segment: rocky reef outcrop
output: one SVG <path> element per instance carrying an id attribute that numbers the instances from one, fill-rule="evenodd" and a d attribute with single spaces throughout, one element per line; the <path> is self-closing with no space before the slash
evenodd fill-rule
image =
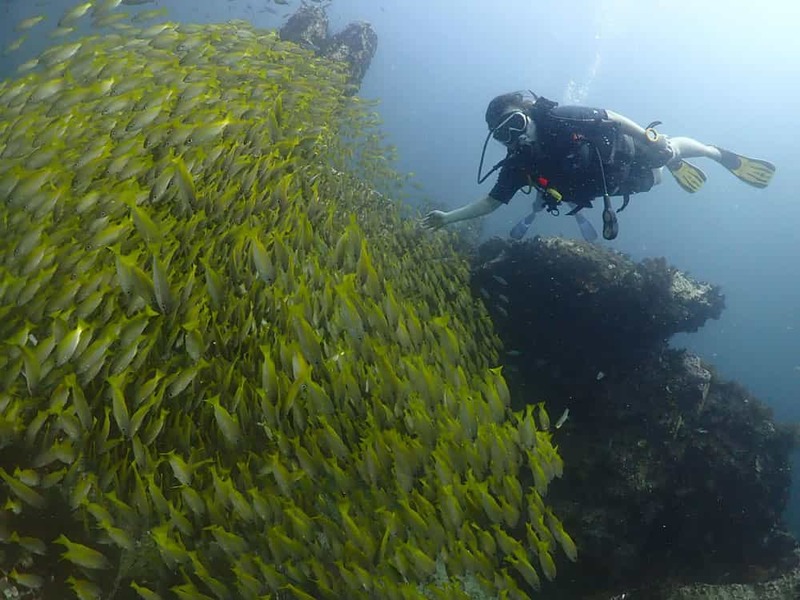
<path id="1" fill-rule="evenodd" d="M 363 21 L 349 23 L 342 31 L 330 35 L 328 18 L 324 8 L 317 6 L 304 5 L 288 19 L 279 32 L 282 39 L 293 42 L 312 50 L 318 55 L 344 63 L 348 72 L 348 81 L 351 86 L 351 93 L 356 93 L 377 49 L 378 37 L 371 25 Z"/>
<path id="2" fill-rule="evenodd" d="M 512 390 L 512 398 L 518 405 L 545 401 L 553 421 L 568 409 L 568 418 L 554 435 L 566 464 L 565 477 L 553 487 L 554 502 L 577 539 L 582 558 L 548 590 L 547 598 L 796 598 L 797 581 L 787 574 L 797 565 L 796 542 L 782 527 L 781 516 L 787 500 L 790 481 L 789 456 L 797 438 L 795 428 L 776 424 L 768 408 L 738 383 L 722 380 L 710 365 L 689 352 L 669 348 L 668 339 L 677 332 L 694 331 L 723 312 L 724 298 L 719 287 L 701 282 L 659 260 L 633 261 L 625 255 L 583 242 L 554 238 L 538 238 L 522 243 L 493 239 L 478 248 L 471 273 L 474 293 L 483 297 L 505 346 L 504 370 Z M 774 577 L 782 578 L 770 596 L 747 596 L 759 583 Z"/>
<path id="3" fill-rule="evenodd" d="M 599 372 L 612 371 L 621 365 L 639 363 L 644 355 L 661 350 L 664 341 L 678 332 L 696 330 L 709 319 L 719 318 L 724 306 L 724 298 L 718 287 L 696 282 L 680 271 L 669 267 L 662 258 L 635 263 L 623 255 L 588 243 L 559 238 L 537 238 L 530 242 L 511 245 L 497 238 L 480 247 L 476 260 L 474 291 L 485 299 L 509 351 L 525 351 L 524 364 L 543 367 L 545 371 L 559 370 L 571 379 L 594 379 Z"/>
<path id="4" fill-rule="evenodd" d="M 750 584 L 711 585 L 707 584 L 684 585 L 665 590 L 662 595 L 663 600 L 795 600 L 800 597 L 800 569 L 797 568 L 772 580 Z"/>

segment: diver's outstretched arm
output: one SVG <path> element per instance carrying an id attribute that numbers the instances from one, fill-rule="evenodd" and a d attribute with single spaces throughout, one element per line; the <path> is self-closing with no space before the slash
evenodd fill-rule
<path id="1" fill-rule="evenodd" d="M 430 212 L 423 218 L 421 223 L 424 228 L 434 230 L 455 222 L 476 218 L 491 213 L 503 204 L 503 203 L 487 195 L 471 203 L 448 212 L 444 211 L 434 210 Z"/>

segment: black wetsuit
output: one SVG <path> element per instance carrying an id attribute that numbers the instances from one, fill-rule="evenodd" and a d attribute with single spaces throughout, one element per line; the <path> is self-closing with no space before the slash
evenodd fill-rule
<path id="1" fill-rule="evenodd" d="M 565 201 L 573 202 L 581 206 L 590 206 L 593 199 L 604 195 L 604 185 L 610 196 L 621 196 L 650 190 L 654 183 L 652 169 L 662 165 L 656 165 L 636 148 L 633 138 L 618 131 L 617 125 L 609 119 L 605 110 L 578 106 L 563 106 L 544 111 L 534 109 L 532 117 L 536 125 L 536 143 L 523 145 L 509 153 L 503 163 L 496 183 L 488 195 L 494 199 L 507 204 L 518 190 L 533 185 L 541 189 L 549 188 L 557 191 Z"/>

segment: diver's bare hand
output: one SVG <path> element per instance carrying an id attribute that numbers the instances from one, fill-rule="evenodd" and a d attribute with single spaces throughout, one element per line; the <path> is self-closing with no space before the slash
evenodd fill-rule
<path id="1" fill-rule="evenodd" d="M 422 219 L 421 224 L 423 228 L 430 230 L 437 230 L 446 225 L 446 213 L 438 210 L 431 211 Z"/>

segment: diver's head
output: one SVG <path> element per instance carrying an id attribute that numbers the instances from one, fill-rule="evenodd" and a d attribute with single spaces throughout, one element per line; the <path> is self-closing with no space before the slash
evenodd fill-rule
<path id="1" fill-rule="evenodd" d="M 517 91 L 495 97 L 488 105 L 485 117 L 492 137 L 509 148 L 513 148 L 521 144 L 535 140 L 535 125 L 531 117 L 531 110 L 536 101 L 535 95 L 527 91 Z"/>

